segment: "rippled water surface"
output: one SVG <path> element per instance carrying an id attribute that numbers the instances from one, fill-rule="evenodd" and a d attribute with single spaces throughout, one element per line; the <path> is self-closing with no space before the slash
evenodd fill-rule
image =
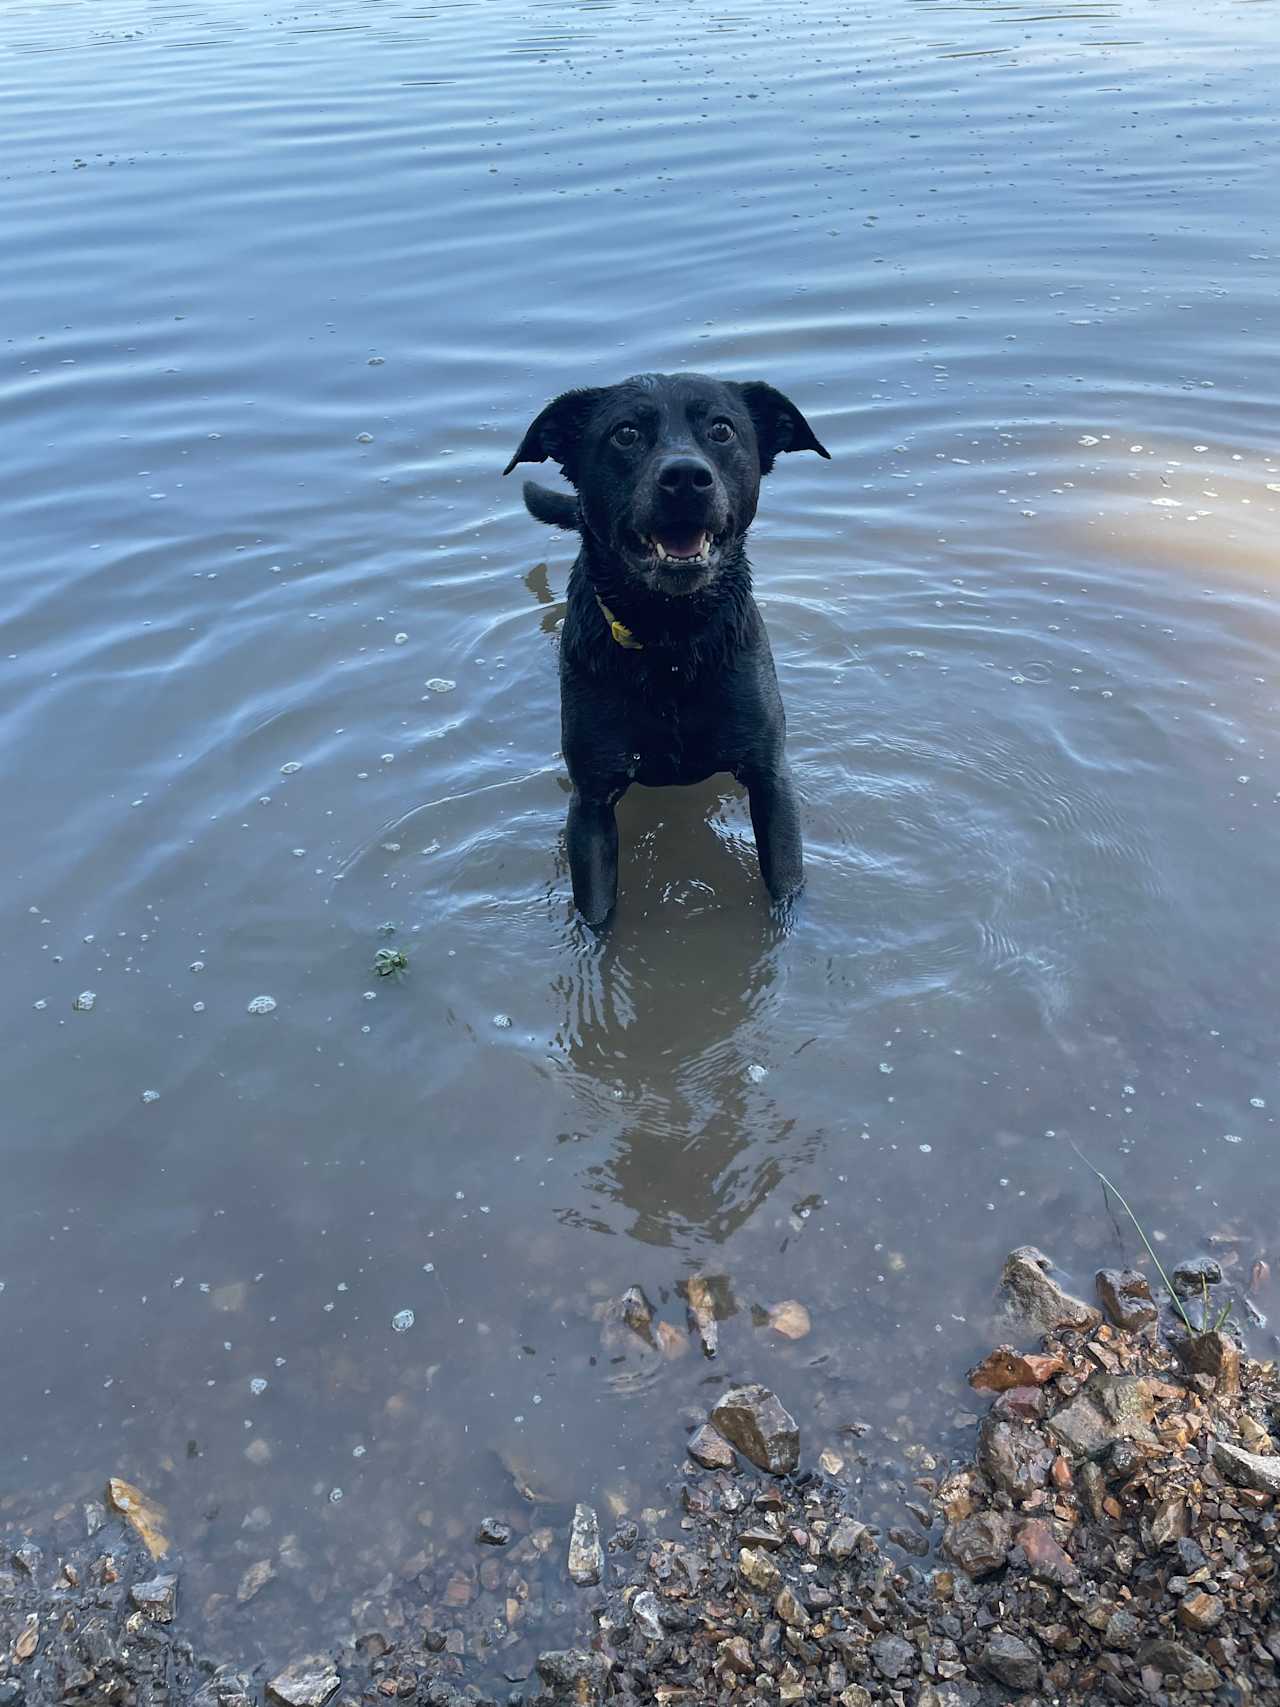
<path id="1" fill-rule="evenodd" d="M 25 0 L 0 17 L 0 333 L 4 755 L 1 1518 L 14 1523 L 125 1474 L 164 1498 L 183 1557 L 186 1603 L 227 1653 L 279 1660 L 282 1630 L 337 1642 L 367 1596 L 533 1491 L 635 1512 L 682 1458 L 682 1413 L 731 1378 L 765 1379 L 789 1400 L 814 1451 L 856 1416 L 886 1465 L 896 1443 L 948 1426 L 1003 1251 L 1022 1241 L 1050 1247 L 1081 1281 L 1123 1250 L 1071 1141 L 1110 1171 L 1177 1255 L 1226 1232 L 1245 1266 L 1276 1240 L 1278 703 L 1277 137 L 1280 37 L 1270 3 L 664 5 L 346 0 L 282 10 L 253 0 Z M 626 798 L 621 913 L 603 945 L 575 924 L 567 899 L 554 646 L 571 549 L 528 517 L 501 469 L 532 414 L 564 386 L 683 366 L 773 381 L 800 402 L 834 459 L 787 458 L 768 481 L 752 554 L 784 692 L 806 825 L 809 889 L 796 930 L 780 938 L 760 896 L 744 799 L 729 781 Z M 592 1312 L 634 1282 L 684 1331 L 683 1280 L 722 1275 L 722 1355 L 617 1361 Z M 789 1343 L 760 1325 L 760 1305 L 804 1301 L 814 1331 Z M 233 1593 L 247 1561 L 282 1559 L 281 1577 L 243 1608 Z M 375 978 L 374 953 L 405 946 L 407 977 Z"/>

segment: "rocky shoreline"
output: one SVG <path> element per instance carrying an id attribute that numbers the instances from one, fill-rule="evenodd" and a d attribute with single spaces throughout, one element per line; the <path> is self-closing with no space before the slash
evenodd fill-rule
<path id="1" fill-rule="evenodd" d="M 579 1505 L 564 1524 L 487 1519 L 428 1597 L 407 1578 L 394 1616 L 368 1617 L 348 1646 L 254 1675 L 198 1657 L 184 1636 L 180 1569 L 170 1563 L 162 1516 L 138 1489 L 117 1481 L 77 1514 L 78 1540 L 5 1533 L 0 1557 L 0 1707 L 85 1703 L 141 1707 L 342 1707 L 397 1699 L 444 1707 L 579 1707 L 721 1702 L 750 1707 L 811 1701 L 849 1707 L 972 1707 L 979 1703 L 1245 1703 L 1280 1699 L 1280 1610 L 1274 1600 L 1280 1521 L 1280 1386 L 1274 1368 L 1245 1357 L 1208 1302 L 1221 1276 L 1212 1263 L 1186 1265 L 1172 1277 L 1197 1332 L 1135 1271 L 1098 1274 L 1098 1307 L 1065 1293 L 1038 1251 L 1012 1252 L 1001 1277 L 1007 1337 L 968 1377 L 983 1407 L 975 1451 L 959 1463 L 917 1448 L 899 1522 L 880 1533 L 857 1515 L 858 1425 L 809 1463 L 782 1400 L 759 1386 L 731 1390 L 691 1426 L 686 1471 L 634 1520 Z M 609 1330 L 643 1336 L 652 1330 L 641 1295 L 625 1295 Z M 539 1630 L 572 1629 L 573 1646 L 538 1652 Z"/>

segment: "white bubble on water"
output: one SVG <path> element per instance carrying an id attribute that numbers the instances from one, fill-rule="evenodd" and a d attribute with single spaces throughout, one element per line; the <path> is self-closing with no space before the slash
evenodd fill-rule
<path id="1" fill-rule="evenodd" d="M 250 1391 L 254 1396 L 258 1396 L 267 1390 L 269 1384 L 267 1379 L 262 1377 L 255 1377 L 250 1380 L 249 1385 Z"/>
<path id="2" fill-rule="evenodd" d="M 1223 1141 L 1233 1144 L 1240 1144 L 1243 1140 L 1242 1135 L 1227 1133 L 1223 1135 Z"/>
<path id="3" fill-rule="evenodd" d="M 892 1066 L 885 1062 L 880 1062 L 877 1070 L 882 1074 L 887 1075 L 892 1074 L 894 1070 Z"/>
<path id="4" fill-rule="evenodd" d="M 394 637 L 394 644 L 399 645 L 405 645 L 408 641 L 410 636 L 405 632 L 397 632 Z"/>
<path id="5" fill-rule="evenodd" d="M 446 693 L 454 690 L 457 684 L 454 680 L 443 678 L 429 678 L 424 684 L 428 690 L 434 693 Z"/>
<path id="6" fill-rule="evenodd" d="M 280 767 L 280 774 L 285 775 L 293 774 L 301 769 L 301 762 L 297 761 L 288 761 Z"/>
<path id="7" fill-rule="evenodd" d="M 504 1013 L 495 1013 L 492 1018 L 492 1023 L 496 1028 L 503 1029 L 511 1028 L 513 1022 L 511 1016 Z"/>
<path id="8" fill-rule="evenodd" d="M 391 1325 L 394 1331 L 398 1333 L 404 1333 L 414 1326 L 416 1318 L 412 1309 L 405 1308 L 397 1312 L 392 1318 Z"/>
<path id="9" fill-rule="evenodd" d="M 96 994 L 89 989 L 80 993 L 75 999 L 72 1005 L 75 1011 L 87 1012 L 92 1011 L 96 1003 Z"/>
<path id="10" fill-rule="evenodd" d="M 328 1497 L 330 1502 L 335 1504 L 340 1503 L 344 1496 L 342 1488 L 336 1486 L 330 1490 Z"/>
<path id="11" fill-rule="evenodd" d="M 761 1083 L 768 1075 L 768 1068 L 758 1063 L 751 1063 L 746 1070 L 746 1075 L 749 1081 L 755 1083 Z"/>
<path id="12" fill-rule="evenodd" d="M 157 1090 L 149 1089 L 141 1092 L 141 1100 L 145 1103 L 153 1103 L 159 1099 L 160 1094 Z"/>
<path id="13" fill-rule="evenodd" d="M 1258 1097 L 1254 1097 L 1250 1099 L 1250 1106 L 1256 1109 L 1265 1109 L 1266 1105 L 1265 1099 Z"/>
<path id="14" fill-rule="evenodd" d="M 277 1007 L 276 999 L 269 995 L 258 995 L 247 1004 L 247 1012 L 256 1015 L 262 1015 L 274 1012 Z"/>

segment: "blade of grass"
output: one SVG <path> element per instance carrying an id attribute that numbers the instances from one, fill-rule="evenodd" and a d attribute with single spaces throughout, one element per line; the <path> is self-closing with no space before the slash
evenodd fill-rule
<path id="1" fill-rule="evenodd" d="M 1200 1330 L 1195 1329 L 1183 1305 L 1182 1301 L 1174 1289 L 1140 1222 L 1123 1196 L 1109 1179 L 1091 1163 L 1075 1143 L 1071 1141 L 1071 1147 L 1080 1159 L 1098 1179 L 1106 1191 L 1111 1192 L 1129 1217 L 1183 1321 L 1190 1337 L 1198 1338 Z"/>

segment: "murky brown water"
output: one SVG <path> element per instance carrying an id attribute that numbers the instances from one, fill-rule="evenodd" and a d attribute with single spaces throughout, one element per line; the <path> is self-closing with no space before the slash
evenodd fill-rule
<path id="1" fill-rule="evenodd" d="M 1267 4 L 870 5 L 414 4 L 27 0 L 0 18 L 4 575 L 4 1197 L 0 1475 L 12 1516 L 131 1475 L 169 1504 L 193 1611 L 291 1535 L 308 1562 L 242 1608 L 211 1603 L 215 1640 L 278 1660 L 282 1626 L 325 1643 L 352 1629 L 351 1602 L 417 1550 L 510 1505 L 512 1466 L 553 1498 L 641 1503 L 681 1456 L 680 1408 L 743 1376 L 777 1385 L 817 1446 L 851 1416 L 871 1422 L 876 1453 L 950 1417 L 1002 1252 L 1033 1240 L 1087 1272 L 1119 1249 L 1072 1139 L 1125 1188 L 1176 1255 L 1234 1227 L 1244 1261 L 1275 1245 L 1280 677 L 1276 108 L 1280 39 Z M 806 812 L 809 890 L 798 930 L 779 940 L 758 891 L 743 799 L 731 785 L 627 797 L 621 917 L 602 947 L 569 914 L 553 640 L 570 555 L 497 476 L 531 414 L 563 385 L 683 365 L 775 382 L 798 399 L 836 460 L 791 460 L 770 479 L 754 549 Z M 592 1306 L 636 1281 L 680 1324 L 679 1282 L 696 1268 L 731 1278 L 722 1357 L 618 1368 L 603 1355 Z M 790 1346 L 755 1325 L 751 1307 L 790 1296 L 810 1306 L 814 1333 Z M 410 949 L 405 981 L 376 980 L 372 955 L 388 940 Z"/>

